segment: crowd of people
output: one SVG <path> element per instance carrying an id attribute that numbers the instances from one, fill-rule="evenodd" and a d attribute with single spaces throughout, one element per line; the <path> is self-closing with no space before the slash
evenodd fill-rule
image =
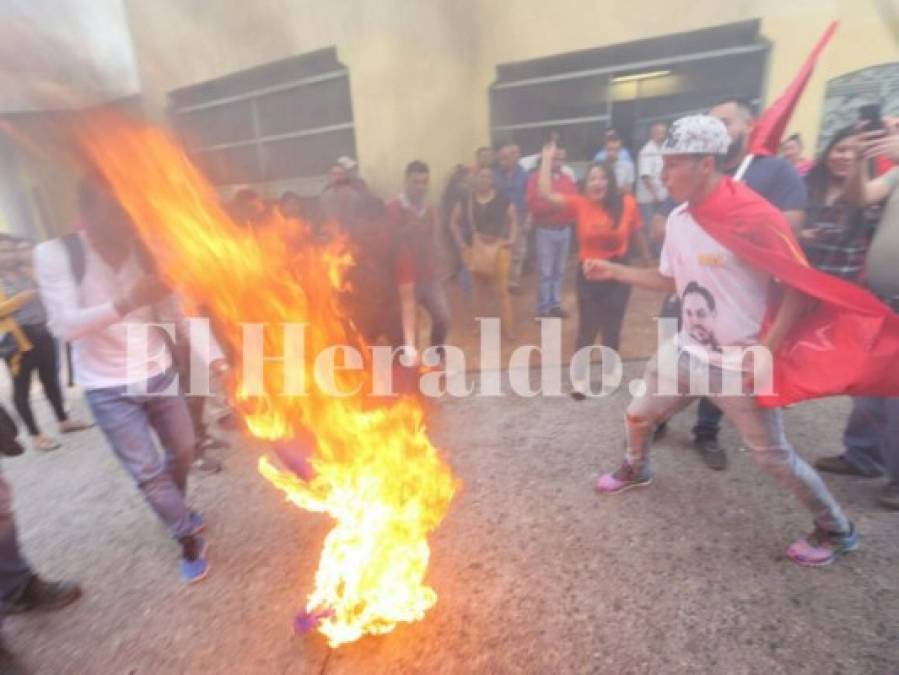
<path id="1" fill-rule="evenodd" d="M 899 217 L 899 126 L 887 119 L 882 130 L 855 125 L 837 133 L 814 162 L 806 161 L 798 135 L 784 140 L 781 157 L 752 154 L 748 141 L 756 118 L 751 104 L 733 98 L 673 124 L 655 123 L 638 152 L 631 153 L 614 130 L 607 131 L 593 163 L 578 177 L 556 137 L 527 158 L 513 141 L 476 149 L 474 164 L 454 167 L 436 208 L 429 198 L 431 169 L 419 159 L 408 163 L 399 195 L 384 200 L 367 185 L 350 157 L 335 161 L 313 215 L 308 201 L 289 191 L 270 204 L 249 188 L 236 192 L 227 207 L 234 222 L 251 229 L 265 226 L 273 210 L 296 226 L 288 232 L 294 245 L 344 234 L 356 249 L 353 286 L 366 292 L 346 296 L 347 309 L 367 342 L 393 345 L 417 359 L 419 307 L 430 316 L 429 346 L 446 345 L 453 319 L 445 284 L 458 283 L 481 317 L 499 316 L 506 340 L 517 339 L 514 296 L 523 293 L 522 279 L 530 265 L 538 276 L 532 312 L 536 319 L 568 319 L 562 296 L 569 266 L 574 265 L 577 318 L 576 349 L 599 343 L 617 351 L 631 286 L 644 286 L 668 294 L 658 314 L 679 322 L 679 344 L 701 345 L 713 355 L 726 346 L 762 342 L 774 350 L 800 314 L 798 294 L 787 292 L 770 330 L 762 332 L 771 273 L 742 261 L 701 227 L 696 207 L 725 186 L 790 229 L 812 267 L 855 284 L 869 285 L 869 259 L 882 224 Z M 88 176 L 79 191 L 80 224 L 75 233 L 36 246 L 8 236 L 0 240 L 0 314 L 6 336 L 0 344 L 12 380 L 14 406 L 38 452 L 54 450 L 59 442 L 42 432 L 31 409 L 30 385 L 36 371 L 62 434 L 92 426 L 68 415 L 60 381 L 60 344 L 70 345 L 71 372 L 114 454 L 181 549 L 180 576 L 189 584 L 208 574 L 203 516 L 188 505 L 189 470 L 217 472 L 222 465 L 208 453 L 217 443 L 206 422 L 234 425 L 228 409 L 206 410 L 206 397 L 160 396 L 177 373 L 189 382 L 189 354 L 158 331 L 149 333 L 146 364 L 127 360 L 127 323 L 182 322 L 183 315 L 130 226 L 128 216 L 99 176 Z M 627 451 L 620 469 L 600 477 L 596 490 L 607 495 L 650 484 L 649 448 L 672 416 L 699 399 L 693 446 L 711 469 L 725 470 L 728 456 L 718 441 L 723 413 L 734 424 L 760 464 L 812 511 L 816 530 L 787 549 L 790 558 L 802 565 L 824 565 L 857 546 L 858 534 L 818 474 L 788 443 L 779 409 L 761 409 L 752 397 L 662 396 L 657 358 L 646 369 L 647 394 L 633 398 L 627 414 Z M 899 510 L 899 398 L 855 397 L 844 435 L 845 452 L 814 462 L 819 471 L 889 479 L 877 498 L 885 508 Z M 76 584 L 42 581 L 19 553 L 7 483 L 0 479 L 0 592 L 8 611 L 63 607 L 81 594 Z M 12 420 L 1 415 L 0 444 L 5 455 L 21 454 Z M 572 397 L 581 401 L 591 393 L 588 370 L 574 372 Z M 229 366 L 217 346 L 207 367 L 220 377 Z M 680 379 L 688 380 L 695 363 L 681 354 L 677 358 Z M 899 292 L 876 291 L 898 311 Z M 722 364 L 711 362 L 713 378 L 722 379 Z M 145 394 L 132 393 L 141 377 Z"/>

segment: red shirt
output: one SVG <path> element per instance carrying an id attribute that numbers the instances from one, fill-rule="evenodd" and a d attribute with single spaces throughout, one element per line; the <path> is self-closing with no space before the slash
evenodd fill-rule
<path id="1" fill-rule="evenodd" d="M 435 272 L 436 258 L 434 250 L 434 226 L 435 218 L 433 210 L 429 204 L 417 212 L 402 195 L 386 204 L 386 215 L 391 234 L 397 238 L 395 265 L 397 284 L 402 285 L 410 283 L 433 281 Z"/>
<path id="2" fill-rule="evenodd" d="M 611 259 L 623 257 L 628 253 L 632 233 L 642 228 L 642 223 L 635 199 L 631 194 L 623 194 L 622 199 L 622 213 L 617 225 L 612 224 L 612 219 L 603 206 L 579 194 L 565 196 L 566 207 L 575 214 L 579 244 L 579 257 L 581 261 L 589 259 Z"/>
<path id="3" fill-rule="evenodd" d="M 562 227 L 567 225 L 575 219 L 573 210 L 566 207 L 559 206 L 540 196 L 538 187 L 539 175 L 539 170 L 532 172 L 527 185 L 527 206 L 535 224 L 539 226 Z M 551 175 L 551 186 L 552 192 L 564 195 L 578 195 L 577 185 L 569 176 L 562 172 Z"/>

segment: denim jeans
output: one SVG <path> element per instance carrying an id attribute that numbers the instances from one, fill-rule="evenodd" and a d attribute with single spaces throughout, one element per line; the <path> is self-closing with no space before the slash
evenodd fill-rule
<path id="1" fill-rule="evenodd" d="M 171 384 L 175 372 L 171 370 L 149 379 L 146 388 L 147 394 L 132 394 L 123 386 L 87 390 L 85 396 L 94 417 L 120 462 L 132 478 L 148 503 L 168 529 L 172 537 L 179 539 L 191 533 L 189 511 L 186 502 L 187 478 L 196 444 L 194 429 L 185 399 L 180 395 L 158 395 Z M 161 453 L 154 442 L 150 429 L 154 430 L 162 449 Z"/>
<path id="2" fill-rule="evenodd" d="M 848 532 L 849 524 L 841 509 L 816 471 L 797 454 L 785 436 L 781 410 L 760 408 L 752 396 L 720 396 L 714 396 L 716 402 L 739 431 L 746 447 L 750 449 L 756 462 L 785 488 L 794 494 L 811 512 L 817 525 L 831 532 Z M 649 470 L 649 445 L 656 426 L 690 404 L 697 397 L 688 393 L 691 374 L 707 367 L 684 352 L 678 353 L 674 347 L 665 347 L 647 364 L 643 379 L 646 385 L 646 394 L 632 399 L 626 413 L 627 433 L 627 462 L 638 471 Z M 722 376 L 721 368 L 709 367 L 710 391 L 720 391 Z M 663 358 L 675 360 L 676 373 L 660 370 L 658 361 Z M 665 379 L 673 376 L 676 381 Z M 657 393 L 661 391 L 678 393 Z"/>
<path id="3" fill-rule="evenodd" d="M 524 264 L 527 257 L 528 251 L 529 232 L 531 228 L 531 224 L 530 219 L 526 212 L 517 212 L 518 226 L 516 236 L 511 248 L 511 261 L 509 275 L 509 285 L 516 286 L 520 285 Z"/>
<path id="4" fill-rule="evenodd" d="M 851 413 L 843 438 L 846 449 L 843 458 L 862 472 L 874 475 L 886 472 L 891 484 L 899 485 L 899 398 L 855 397 Z"/>
<path id="5" fill-rule="evenodd" d="M 423 306 L 430 315 L 431 325 L 430 346 L 444 345 L 449 332 L 450 324 L 450 310 L 447 298 L 441 282 L 437 278 L 426 281 L 418 282 L 416 286 L 416 294 L 418 302 Z"/>
<path id="6" fill-rule="evenodd" d="M 537 226 L 535 235 L 537 263 L 540 277 L 538 292 L 537 315 L 543 315 L 553 309 L 561 306 L 561 298 L 563 286 L 565 269 L 570 247 L 571 230 L 569 226 L 554 228 Z"/>
<path id="7" fill-rule="evenodd" d="M 707 397 L 702 397 L 699 402 L 696 425 L 692 428 L 692 432 L 696 438 L 716 438 L 720 430 L 721 420 L 723 415 L 722 411 L 713 400 Z"/>
<path id="8" fill-rule="evenodd" d="M 5 603 L 22 590 L 32 577 L 33 573 L 31 568 L 20 552 L 12 506 L 12 496 L 10 487 L 1 473 L 0 475 L 0 601 L 4 606 L 0 613 L 0 625 L 5 614 Z"/>

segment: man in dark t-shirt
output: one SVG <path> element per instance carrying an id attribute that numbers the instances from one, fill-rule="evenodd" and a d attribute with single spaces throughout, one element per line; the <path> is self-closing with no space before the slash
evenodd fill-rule
<path id="1" fill-rule="evenodd" d="M 416 353 L 416 331 L 415 308 L 419 304 L 425 308 L 431 319 L 430 346 L 440 347 L 444 345 L 450 328 L 450 309 L 441 281 L 436 274 L 437 256 L 434 247 L 435 214 L 433 209 L 426 201 L 429 179 L 429 167 L 421 161 L 412 161 L 406 168 L 404 191 L 386 206 L 387 220 L 398 238 L 396 250 L 396 269 L 401 305 L 404 346 L 407 352 Z"/>

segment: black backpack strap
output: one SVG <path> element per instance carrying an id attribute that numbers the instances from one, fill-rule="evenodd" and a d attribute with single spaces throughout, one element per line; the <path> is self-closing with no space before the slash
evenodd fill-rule
<path id="1" fill-rule="evenodd" d="M 74 232 L 61 237 L 61 241 L 65 248 L 67 253 L 71 272 L 76 284 L 80 284 L 84 277 L 86 269 L 86 259 L 84 247 L 79 232 Z"/>
<path id="2" fill-rule="evenodd" d="M 79 233 L 75 232 L 67 234 L 60 238 L 67 252 L 71 272 L 76 284 L 80 284 L 84 277 L 86 270 L 86 256 L 83 242 Z M 156 272 L 155 263 L 149 252 L 142 244 L 138 243 L 135 255 L 141 269 L 148 274 Z"/>

